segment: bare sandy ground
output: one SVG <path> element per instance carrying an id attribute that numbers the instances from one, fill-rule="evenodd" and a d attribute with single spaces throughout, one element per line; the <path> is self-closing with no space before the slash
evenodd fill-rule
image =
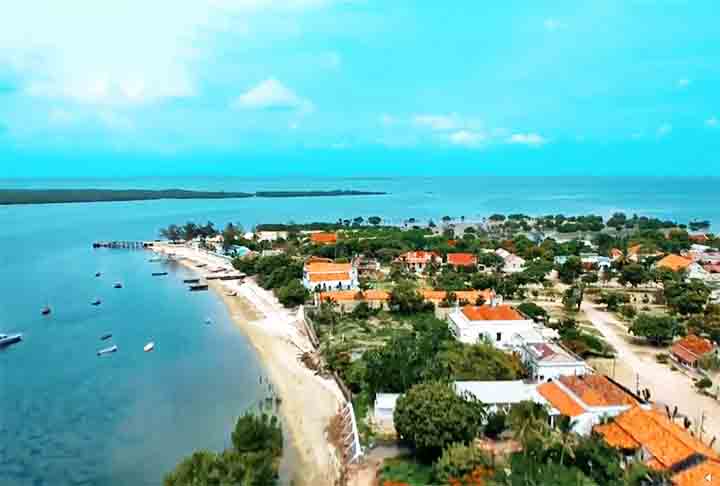
<path id="1" fill-rule="evenodd" d="M 317 376 L 298 360 L 300 353 L 312 349 L 308 339 L 300 330 L 297 313 L 285 309 L 278 303 L 273 294 L 259 287 L 250 278 L 244 283 L 233 281 L 210 281 L 210 288 L 221 297 L 235 323 L 246 335 L 255 348 L 281 400 L 280 412 L 291 437 L 297 453 L 299 466 L 293 476 L 293 485 L 333 485 L 339 472 L 333 459 L 336 450 L 327 442 L 326 427 L 341 405 L 341 393 L 334 382 Z M 154 250 L 163 253 L 173 253 L 180 262 L 203 274 L 209 270 L 196 268 L 197 263 L 204 263 L 210 268 L 223 267 L 231 269 L 230 262 L 219 257 L 190 248 L 160 245 Z M 237 293 L 234 297 L 228 293 Z"/>
<path id="2" fill-rule="evenodd" d="M 712 398 L 701 394 L 696 391 L 691 378 L 679 371 L 672 371 L 669 366 L 658 363 L 655 359 L 656 354 L 664 350 L 655 350 L 645 345 L 639 345 L 634 342 L 635 338 L 627 333 L 624 326 L 611 315 L 587 302 L 583 304 L 582 309 L 595 328 L 599 330 L 607 342 L 614 347 L 617 353 L 616 363 L 608 362 L 602 363 L 598 370 L 611 376 L 631 390 L 635 390 L 638 383 L 640 389 L 649 388 L 651 392 L 651 401 L 673 408 L 677 406 L 680 414 L 686 415 L 693 423 L 691 429 L 707 443 L 714 437 L 720 438 L 720 403 Z M 719 449 L 717 440 L 714 448 Z M 698 427 L 703 423 L 702 432 Z"/>

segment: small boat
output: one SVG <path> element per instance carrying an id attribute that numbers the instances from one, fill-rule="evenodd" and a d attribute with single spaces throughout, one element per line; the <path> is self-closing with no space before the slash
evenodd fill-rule
<path id="1" fill-rule="evenodd" d="M 162 258 L 156 257 L 148 259 L 150 260 L 147 261 L 153 263 L 160 262 Z"/>
<path id="2" fill-rule="evenodd" d="M 212 320 L 210 318 L 206 318 L 205 320 L 205 324 L 208 325 L 212 324 Z"/>
<path id="3" fill-rule="evenodd" d="M 118 348 L 116 345 L 114 345 L 109 347 L 101 349 L 97 351 L 97 356 L 101 356 L 112 353 L 117 352 Z"/>
<path id="4" fill-rule="evenodd" d="M 237 292 L 235 291 L 229 291 L 225 294 L 230 297 L 234 297 L 237 296 Z"/>
<path id="5" fill-rule="evenodd" d="M 190 284 L 195 284 L 200 282 L 200 279 L 198 278 L 189 278 L 183 280 L 183 283 Z"/>
<path id="6" fill-rule="evenodd" d="M 201 263 L 202 264 L 198 264 L 197 263 L 196 268 L 203 268 L 207 266 L 207 264 Z"/>
<path id="7" fill-rule="evenodd" d="M 164 276 L 168 275 L 168 272 L 154 272 L 153 271 L 152 276 Z"/>
<path id="8" fill-rule="evenodd" d="M 91 305 L 95 306 L 99 306 L 101 304 L 101 300 L 98 298 L 97 298 L 91 302 Z"/>
<path id="9" fill-rule="evenodd" d="M 206 291 L 210 288 L 208 284 L 201 284 L 197 283 L 199 284 L 192 284 L 188 287 L 190 291 Z"/>
<path id="10" fill-rule="evenodd" d="M 99 277 L 101 276 L 101 272 L 96 272 L 95 277 Z"/>
<path id="11" fill-rule="evenodd" d="M 41 314 L 44 315 L 48 315 L 51 313 L 51 309 L 50 307 L 46 305 L 41 310 Z"/>
<path id="12" fill-rule="evenodd" d="M 149 352 L 153 351 L 155 347 L 155 343 L 153 342 L 149 342 L 143 347 L 144 352 Z"/>
<path id="13" fill-rule="evenodd" d="M 8 335 L 4 334 L 0 334 L 0 348 L 14 344 L 20 342 L 22 339 L 22 334 L 19 333 L 17 334 Z"/>
<path id="14" fill-rule="evenodd" d="M 119 289 L 123 287 L 123 284 L 121 282 L 118 282 L 114 283 L 113 287 L 117 289 Z"/>
<path id="15" fill-rule="evenodd" d="M 112 333 L 105 333 L 107 334 L 103 334 L 100 338 L 100 340 L 104 340 L 103 341 L 111 338 L 112 337 Z"/>

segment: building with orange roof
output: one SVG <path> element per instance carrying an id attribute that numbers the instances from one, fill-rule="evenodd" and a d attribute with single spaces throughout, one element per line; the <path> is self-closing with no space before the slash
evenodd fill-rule
<path id="1" fill-rule="evenodd" d="M 610 257 L 612 261 L 616 261 L 624 257 L 624 254 L 620 249 L 616 248 L 612 248 L 610 252 Z"/>
<path id="2" fill-rule="evenodd" d="M 351 263 L 337 263 L 323 259 L 312 258 L 305 262 L 303 273 L 303 285 L 308 289 L 312 291 L 347 290 L 356 289 L 358 285 L 357 271 Z"/>
<path id="3" fill-rule="evenodd" d="M 469 253 L 447 253 L 447 264 L 456 268 L 473 268 L 477 266 L 477 258 L 475 254 Z"/>
<path id="4" fill-rule="evenodd" d="M 692 259 L 681 256 L 679 255 L 671 254 L 666 256 L 657 262 L 656 265 L 659 268 L 665 268 L 674 271 L 674 272 L 687 270 L 693 263 Z"/>
<path id="5" fill-rule="evenodd" d="M 718 353 L 718 348 L 709 340 L 690 333 L 689 335 L 675 342 L 672 346 L 670 350 L 671 355 L 681 364 L 689 367 L 696 368 L 700 359 L 712 353 Z"/>
<path id="6" fill-rule="evenodd" d="M 316 232 L 310 234 L 310 239 L 312 243 L 320 245 L 327 245 L 336 244 L 338 237 L 336 233 L 326 232 Z"/>
<path id="7" fill-rule="evenodd" d="M 451 293 L 455 294 L 457 304 L 477 304 L 480 298 L 484 303 L 486 302 L 497 301 L 497 297 L 494 291 L 490 289 L 484 290 L 455 291 Z M 419 291 L 425 300 L 432 302 L 436 305 L 446 299 L 448 292 L 441 290 L 432 290 L 424 289 Z"/>
<path id="8" fill-rule="evenodd" d="M 498 305 L 493 298 L 488 305 L 468 305 L 456 308 L 453 312 L 448 314 L 448 321 L 450 329 L 459 341 L 469 344 L 473 344 L 485 339 L 496 347 L 506 350 L 517 350 L 529 335 L 533 341 L 543 341 L 541 327 L 509 305 Z"/>
<path id="9" fill-rule="evenodd" d="M 316 304 L 323 302 L 333 302 L 337 304 L 344 310 L 351 310 L 361 302 L 368 304 L 371 308 L 386 308 L 390 299 L 390 295 L 387 291 L 370 289 L 365 291 L 357 290 L 337 290 L 322 292 L 316 294 Z"/>
<path id="10" fill-rule="evenodd" d="M 677 424 L 662 411 L 635 406 L 615 417 L 612 422 L 595 426 L 594 431 L 602 436 L 607 444 L 623 451 L 628 461 L 641 461 L 653 469 L 670 472 L 673 484 L 680 486 L 711 484 L 720 484 L 720 476 L 713 480 L 712 476 L 720 472 L 718 465 L 720 458 L 713 449 L 696 438 L 685 429 Z M 694 482 L 700 477 L 704 482 Z M 707 475 L 711 475 L 711 480 L 707 481 Z"/>
<path id="11" fill-rule="evenodd" d="M 401 265 L 409 271 L 420 272 L 424 272 L 427 267 L 431 264 L 442 264 L 442 257 L 437 253 L 433 251 L 428 252 L 428 251 L 419 250 L 417 251 L 412 251 L 404 253 L 395 259 L 394 262 Z"/>
<path id="12" fill-rule="evenodd" d="M 573 418 L 573 429 L 577 434 L 588 435 L 592 431 L 593 427 L 601 422 L 604 418 L 617 416 L 633 407 L 647 407 L 644 401 L 617 383 L 605 376 L 596 374 L 586 374 L 578 376 L 561 376 L 543 384 L 538 387 L 538 392 L 549 404 L 551 417 L 566 416 Z"/>

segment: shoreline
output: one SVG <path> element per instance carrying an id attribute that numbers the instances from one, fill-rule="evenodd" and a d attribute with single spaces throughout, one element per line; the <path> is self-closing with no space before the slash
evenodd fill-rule
<path id="1" fill-rule="evenodd" d="M 245 282 L 212 280 L 208 282 L 210 288 L 226 307 L 235 325 L 248 339 L 255 350 L 260 362 L 281 400 L 279 411 L 283 422 L 289 431 L 289 440 L 294 450 L 290 452 L 290 462 L 297 456 L 295 471 L 290 469 L 288 476 L 292 484 L 303 485 L 333 484 L 339 476 L 335 449 L 326 438 L 326 428 L 342 404 L 342 394 L 334 382 L 316 375 L 299 361 L 298 354 L 312 349 L 310 342 L 297 325 L 298 317 L 297 313 L 282 307 L 271 293 L 261 288 L 249 277 Z M 161 244 L 152 249 L 156 253 L 165 254 L 172 253 L 180 264 L 200 274 L 196 264 L 201 263 L 211 266 L 232 268 L 230 262 L 219 257 L 192 248 L 171 246 Z M 237 296 L 230 296 L 227 292 L 236 292 Z"/>

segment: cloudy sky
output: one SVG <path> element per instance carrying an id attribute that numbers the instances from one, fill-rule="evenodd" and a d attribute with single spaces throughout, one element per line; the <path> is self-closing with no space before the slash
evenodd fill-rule
<path id="1" fill-rule="evenodd" d="M 720 174 L 720 32 L 716 1 L 654 1 L 626 0 L 510 2 L 378 0 L 119 0 L 96 1 L 27 0 L 6 4 L 0 17 L 0 177 L 189 174 L 452 174 Z"/>

